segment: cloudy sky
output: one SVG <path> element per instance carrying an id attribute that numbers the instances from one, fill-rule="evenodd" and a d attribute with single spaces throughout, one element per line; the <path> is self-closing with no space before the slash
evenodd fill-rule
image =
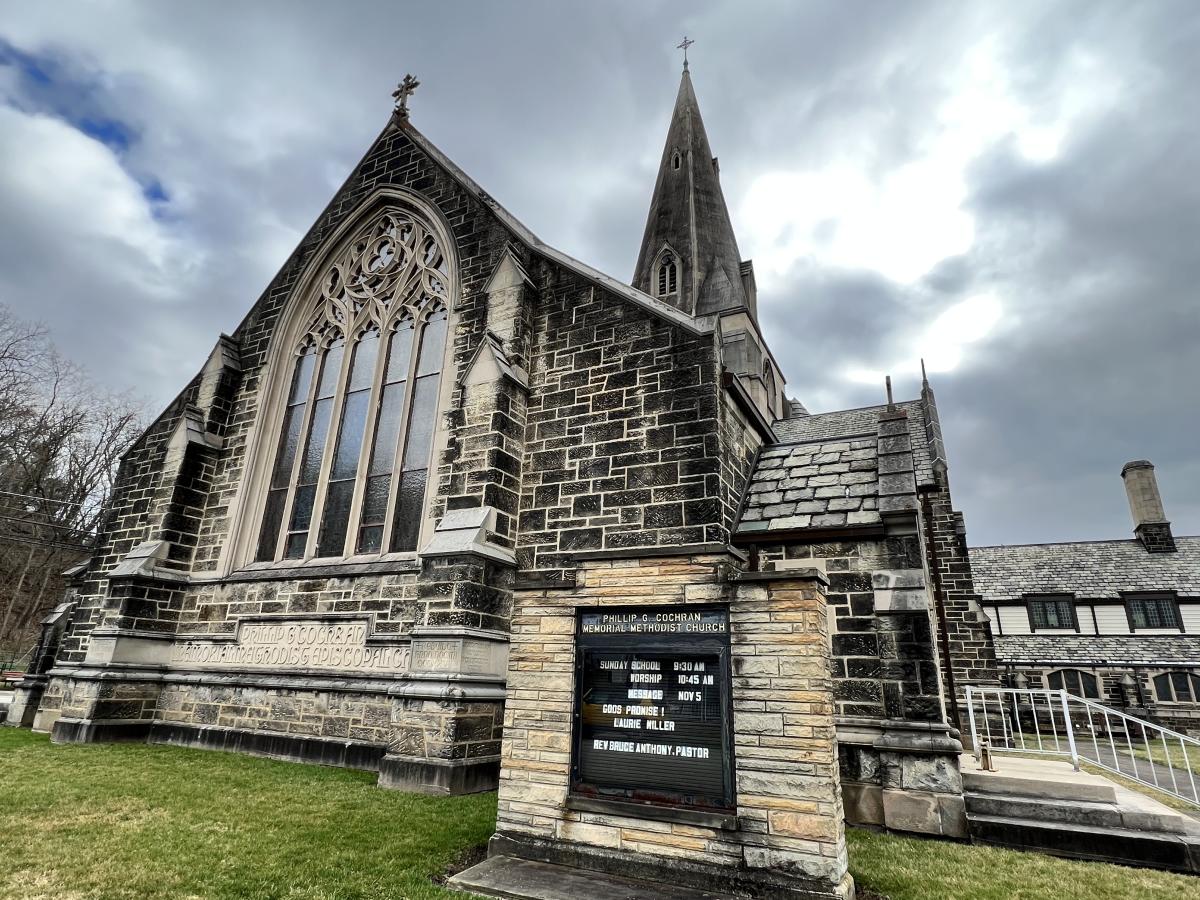
<path id="1" fill-rule="evenodd" d="M 218 334 L 235 326 L 388 118 L 392 86 L 409 70 L 423 82 L 413 101 L 413 122 L 542 239 L 624 280 L 631 276 L 678 77 L 680 37 L 690 34 L 693 77 L 744 257 L 755 259 L 764 327 L 795 395 L 814 411 L 880 403 L 885 372 L 905 398 L 916 394 L 923 355 L 939 398 L 955 494 L 974 544 L 1125 537 L 1132 529 L 1118 471 L 1129 458 L 1152 459 L 1176 533 L 1200 534 L 1200 8 L 1197 2 L 868 2 L 692 3 L 638 2 L 98 2 L 0 5 L 0 301 L 49 327 L 61 348 L 112 389 L 132 389 L 161 407 L 200 366 Z"/>

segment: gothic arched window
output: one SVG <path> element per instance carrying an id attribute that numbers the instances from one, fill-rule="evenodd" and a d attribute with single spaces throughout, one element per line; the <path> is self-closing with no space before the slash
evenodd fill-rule
<path id="1" fill-rule="evenodd" d="M 763 382 L 766 394 L 767 404 L 768 408 L 774 416 L 775 412 L 776 381 L 769 361 L 764 363 L 763 368 Z"/>
<path id="2" fill-rule="evenodd" d="M 448 262 L 435 232 L 405 210 L 391 209 L 373 218 L 330 263 L 311 306 L 307 326 L 295 346 L 291 376 L 257 544 L 257 562 L 415 551 L 422 522 L 437 419 L 440 378 L 448 335 Z"/>
<path id="3" fill-rule="evenodd" d="M 676 257 L 671 251 L 667 250 L 662 253 L 658 260 L 656 285 L 658 296 L 667 296 L 677 292 L 678 272 Z"/>
<path id="4" fill-rule="evenodd" d="M 1154 692 L 1159 702 L 1170 703 L 1200 703 L 1200 675 L 1185 671 L 1174 671 L 1162 673 L 1153 677 Z"/>

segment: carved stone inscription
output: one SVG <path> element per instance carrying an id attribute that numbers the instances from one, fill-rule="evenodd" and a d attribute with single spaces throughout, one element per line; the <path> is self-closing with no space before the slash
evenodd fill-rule
<path id="1" fill-rule="evenodd" d="M 422 640 L 414 641 L 413 667 L 416 672 L 456 672 L 459 668 L 462 649 L 462 640 Z"/>
<path id="2" fill-rule="evenodd" d="M 409 646 L 367 646 L 368 624 L 360 621 L 333 622 L 317 620 L 290 619 L 285 621 L 242 623 L 235 642 L 191 640 L 176 643 L 170 660 L 173 666 L 212 668 L 324 669 L 329 670 L 397 674 L 408 671 Z"/>

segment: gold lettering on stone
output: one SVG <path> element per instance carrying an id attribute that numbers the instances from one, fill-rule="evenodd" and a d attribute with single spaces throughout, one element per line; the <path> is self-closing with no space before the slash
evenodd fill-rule
<path id="1" fill-rule="evenodd" d="M 175 643 L 170 664 L 177 667 L 224 668 L 314 669 L 375 673 L 400 673 L 408 670 L 409 646 L 367 646 L 368 626 L 365 621 L 332 622 L 316 620 L 285 620 L 287 621 L 242 623 L 235 642 L 219 642 L 204 640 L 189 640 Z"/>

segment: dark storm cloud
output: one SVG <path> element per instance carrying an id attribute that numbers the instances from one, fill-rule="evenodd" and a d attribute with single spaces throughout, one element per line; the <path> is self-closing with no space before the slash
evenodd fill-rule
<path id="1" fill-rule="evenodd" d="M 957 494 L 975 543 L 1119 536 L 1131 530 L 1117 473 L 1126 458 L 1152 458 L 1178 532 L 1200 532 L 1200 423 L 1194 393 L 1200 371 L 1198 109 L 1200 9 L 1191 3 L 659 4 L 511 3 L 401 4 L 381 3 L 260 3 L 23 9 L 0 26 L 0 301 L 49 324 L 62 347 L 114 388 L 132 387 L 161 404 L 199 367 L 218 333 L 236 324 L 387 119 L 391 86 L 408 70 L 423 80 L 413 103 L 415 124 L 544 240 L 624 280 L 632 270 L 676 85 L 679 37 L 691 33 L 694 78 L 744 256 L 756 258 L 763 323 L 794 394 L 815 410 L 879 402 L 883 386 L 861 374 L 891 371 L 904 397 L 917 391 L 916 357 L 936 347 L 937 318 L 977 294 L 995 297 L 1003 312 L 991 331 L 961 345 L 961 361 L 934 374 Z M 911 246 L 928 255 L 928 272 L 898 273 L 894 250 Z M 793 184 L 795 210 L 763 207 L 767 184 Z"/>

